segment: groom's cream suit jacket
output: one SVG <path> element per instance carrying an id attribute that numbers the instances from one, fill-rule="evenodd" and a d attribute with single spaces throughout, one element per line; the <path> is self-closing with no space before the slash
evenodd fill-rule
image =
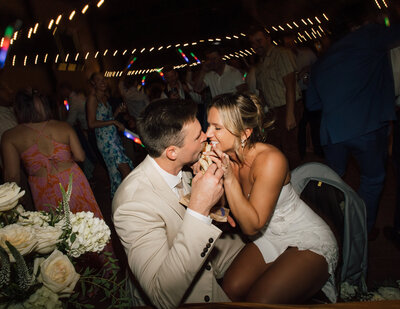
<path id="1" fill-rule="evenodd" d="M 184 207 L 178 202 L 178 198 L 161 176 L 149 158 L 149 156 L 133 170 L 124 180 L 118 189 L 112 202 L 114 225 L 127 255 L 130 269 L 143 290 L 152 303 L 159 308 L 175 308 L 181 303 L 216 302 L 225 302 L 230 301 L 216 280 L 222 277 L 234 258 L 244 245 L 237 235 L 222 234 L 221 230 L 214 225 L 210 225 L 187 213 Z M 185 189 L 190 192 L 191 173 L 183 172 L 182 178 Z"/>

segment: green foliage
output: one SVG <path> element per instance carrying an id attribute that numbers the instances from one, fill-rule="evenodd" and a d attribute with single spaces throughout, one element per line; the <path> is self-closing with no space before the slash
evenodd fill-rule
<path id="1" fill-rule="evenodd" d="M 0 228 L 2 228 L 8 225 L 16 223 L 18 220 L 19 215 L 18 211 L 14 208 L 12 209 L 4 212 L 0 212 Z"/>
<path id="2" fill-rule="evenodd" d="M 80 309 L 87 308 L 94 308 L 94 305 L 100 303 L 103 305 L 107 305 L 107 308 L 131 308 L 132 304 L 127 290 L 126 289 L 126 277 L 122 278 L 121 272 L 117 259 L 113 258 L 111 252 L 103 252 L 106 261 L 102 269 L 98 269 L 87 267 L 81 272 L 80 283 L 79 287 L 80 291 L 74 294 L 69 298 L 67 300 L 67 304 L 74 308 Z"/>
<path id="3" fill-rule="evenodd" d="M 1 287 L 0 294 L 0 304 L 5 303 L 11 303 L 16 300 L 21 301 L 25 300 L 39 288 L 43 285 L 36 282 L 34 275 L 30 275 L 30 270 L 21 254 L 19 252 L 13 245 L 6 241 L 6 244 L 10 251 L 16 261 L 15 263 L 10 263 L 8 254 L 4 248 L 0 247 L 1 262 L 8 263 L 9 267 L 7 277 L 8 275 L 8 284 Z"/>

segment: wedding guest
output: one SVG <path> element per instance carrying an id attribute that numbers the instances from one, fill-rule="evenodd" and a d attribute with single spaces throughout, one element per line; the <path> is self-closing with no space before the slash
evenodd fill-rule
<path id="1" fill-rule="evenodd" d="M 87 117 L 89 127 L 95 130 L 97 145 L 99 150 L 102 155 L 106 165 L 111 184 L 111 198 L 113 198 L 114 194 L 121 182 L 129 173 L 133 168 L 131 160 L 125 155 L 121 140 L 116 130 L 124 131 L 125 127 L 120 122 L 114 119 L 127 108 L 124 104 L 119 105 L 113 114 L 110 103 L 108 101 L 109 97 L 107 91 L 107 85 L 104 76 L 100 73 L 93 73 L 89 81 L 93 87 L 93 91 L 89 96 L 87 104 Z"/>
<path id="2" fill-rule="evenodd" d="M 20 159 L 29 175 L 28 179 L 36 209 L 45 211 L 54 210 L 62 199 L 60 184 L 66 189 L 71 174 L 73 178 L 73 187 L 70 202 L 71 212 L 92 211 L 96 217 L 103 218 L 100 210 L 87 180 L 82 171 L 76 163 L 84 160 L 85 155 L 74 130 L 68 123 L 52 119 L 51 109 L 48 100 L 36 90 L 28 89 L 17 93 L 14 107 L 18 122 L 17 126 L 5 132 L 1 141 L 4 169 L 4 181 L 20 183 Z"/>
<path id="3" fill-rule="evenodd" d="M 211 92 L 211 96 L 214 97 L 221 94 L 239 91 L 246 91 L 248 88 L 246 84 L 243 80 L 243 76 L 239 70 L 225 63 L 222 53 L 219 47 L 215 46 L 210 46 L 205 52 L 205 62 L 202 64 L 201 69 L 194 82 L 194 90 L 200 93 L 204 88 L 209 87 Z"/>
<path id="4" fill-rule="evenodd" d="M 395 99 L 392 70 L 390 66 L 389 55 L 389 50 L 393 47 L 400 44 L 400 23 L 394 23 L 389 27 L 376 23 L 376 13 L 372 3 L 365 2 L 362 6 L 358 5 L 355 11 L 342 26 L 343 32 L 341 36 L 312 68 L 307 93 L 307 106 L 310 111 L 322 110 L 320 136 L 326 162 L 338 175 L 344 176 L 350 155 L 354 157 L 358 164 L 360 171 L 360 182 L 358 193 L 365 203 L 367 212 L 367 226 L 370 240 L 376 239 L 379 231 L 375 227 L 379 203 L 386 175 L 389 123 L 396 118 L 395 113 Z"/>
<path id="5" fill-rule="evenodd" d="M 213 145 L 213 161 L 224 170 L 224 186 L 227 202 L 243 233 L 250 236 L 253 241 L 246 245 L 231 264 L 224 278 L 222 287 L 232 301 L 243 301 L 261 303 L 300 303 L 309 299 L 321 289 L 332 302 L 336 302 L 336 294 L 334 274 L 338 259 L 338 248 L 336 240 L 328 225 L 299 198 L 290 183 L 290 172 L 287 160 L 281 151 L 272 145 L 263 143 L 269 124 L 264 124 L 263 112 L 259 99 L 253 95 L 230 94 L 215 97 L 208 110 L 208 118 L 209 126 L 206 134 Z"/>
<path id="6" fill-rule="evenodd" d="M 268 138 L 269 143 L 279 148 L 287 158 L 289 162 L 290 169 L 297 167 L 301 161 L 298 144 L 298 125 L 302 111 L 301 94 L 300 89 L 296 81 L 296 64 L 293 54 L 287 49 L 273 44 L 270 34 L 266 33 L 264 27 L 251 27 L 248 35 L 250 44 L 259 58 L 256 68 L 256 84 L 260 95 L 267 104 L 269 112 L 275 120 L 274 129 L 270 131 Z"/>

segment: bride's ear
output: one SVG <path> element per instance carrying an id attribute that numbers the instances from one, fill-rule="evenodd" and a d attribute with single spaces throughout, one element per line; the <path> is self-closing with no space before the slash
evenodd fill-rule
<path id="1" fill-rule="evenodd" d="M 246 129 L 245 129 L 241 136 L 241 140 L 247 140 L 251 135 L 253 131 L 253 129 L 252 128 L 248 128 Z"/>

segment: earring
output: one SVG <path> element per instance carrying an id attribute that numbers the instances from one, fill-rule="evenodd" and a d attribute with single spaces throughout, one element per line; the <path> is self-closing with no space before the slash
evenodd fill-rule
<path id="1" fill-rule="evenodd" d="M 242 140 L 241 141 L 241 147 L 244 148 L 246 144 L 246 141 L 248 140 L 244 139 Z"/>

